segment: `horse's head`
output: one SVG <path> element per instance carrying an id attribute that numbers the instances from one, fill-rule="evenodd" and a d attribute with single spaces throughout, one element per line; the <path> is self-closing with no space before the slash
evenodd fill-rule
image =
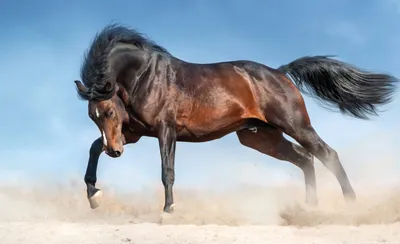
<path id="1" fill-rule="evenodd" d="M 97 126 L 101 133 L 103 139 L 103 143 L 106 154 L 112 157 L 118 157 L 122 155 L 124 149 L 123 148 L 125 141 L 124 135 L 122 133 L 122 126 L 124 122 L 128 119 L 128 115 L 125 109 L 124 96 L 121 97 L 117 95 L 122 92 L 117 85 L 115 93 L 110 97 L 112 98 L 99 100 L 93 99 L 88 99 L 88 112 L 89 116 Z M 80 94 L 88 94 L 88 89 L 79 81 L 75 81 L 78 90 Z"/>

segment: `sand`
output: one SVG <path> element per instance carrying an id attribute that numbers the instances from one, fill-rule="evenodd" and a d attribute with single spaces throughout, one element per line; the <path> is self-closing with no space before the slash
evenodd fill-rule
<path id="1" fill-rule="evenodd" d="M 32 244 L 52 243 L 56 244 L 67 243 L 93 244 L 136 243 L 144 244 L 157 243 L 220 243 L 249 243 L 253 244 L 280 243 L 352 243 L 400 243 L 400 190 L 396 186 L 358 191 L 358 199 L 356 203 L 348 204 L 343 200 L 340 190 L 336 187 L 319 190 L 320 203 L 318 207 L 311 208 L 303 204 L 304 191 L 299 184 L 268 188 L 252 186 L 243 186 L 220 192 L 209 190 L 175 189 L 177 206 L 174 214 L 170 215 L 160 213 L 163 198 L 162 189 L 145 189 L 139 192 L 121 194 L 102 186 L 104 193 L 102 205 L 96 210 L 90 209 L 84 193 L 84 185 L 78 182 L 68 186 L 49 187 L 34 187 L 21 189 L 14 186 L 0 187 L 0 243 L 5 244 L 27 243 Z"/>
<path id="2" fill-rule="evenodd" d="M 0 223 L 1 243 L 9 244 L 20 243 L 40 244 L 45 243 L 97 244 L 134 243 L 146 244 L 175 243 L 188 243 L 192 244 L 217 243 L 221 244 L 236 243 L 250 244 L 287 243 L 323 243 L 327 244 L 334 243 L 400 243 L 400 225 L 375 225 L 359 227 L 329 226 L 298 229 L 291 227 L 263 226 L 248 226 L 234 227 L 210 225 L 202 226 L 187 225 L 181 226 L 168 225 L 162 226 L 155 224 L 125 224 L 121 225 L 56 222 L 43 223 L 27 222 Z"/>
<path id="3" fill-rule="evenodd" d="M 35 182 L 27 183 L 19 180 L 12 183 L 3 184 L 0 179 L 0 244 L 34 243 L 69 244 L 103 244 L 128 243 L 145 244 L 158 243 L 175 244 L 247 243 L 252 244 L 283 243 L 321 243 L 325 244 L 334 243 L 362 244 L 373 243 L 400 243 L 400 186 L 397 147 L 393 144 L 383 144 L 379 151 L 376 144 L 371 144 L 367 154 L 362 154 L 367 150 L 358 143 L 358 148 L 349 148 L 340 152 L 357 195 L 357 201 L 353 203 L 345 203 L 338 183 L 333 175 L 317 162 L 317 182 L 319 205 L 314 208 L 305 205 L 304 179 L 300 176 L 289 181 L 285 179 L 283 184 L 266 184 L 235 182 L 234 178 L 244 174 L 249 178 L 272 177 L 273 173 L 268 171 L 270 166 L 265 165 L 261 174 L 257 173 L 263 168 L 247 164 L 249 169 L 229 167 L 233 178 L 229 188 L 220 189 L 211 180 L 206 187 L 200 188 L 177 183 L 174 188 L 176 206 L 173 215 L 161 214 L 164 195 L 162 185 L 158 178 L 154 180 L 154 186 L 130 192 L 122 192 L 118 187 L 114 188 L 100 178 L 97 186 L 103 190 L 103 200 L 100 207 L 94 210 L 90 209 L 85 192 L 86 188 L 81 174 L 77 180 L 58 185 L 55 181 L 37 176 Z M 228 165 L 220 167 L 217 171 L 222 173 Z"/>

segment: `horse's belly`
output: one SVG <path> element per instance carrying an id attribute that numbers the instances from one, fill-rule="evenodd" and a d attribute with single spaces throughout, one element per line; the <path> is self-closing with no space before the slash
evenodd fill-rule
<path id="1" fill-rule="evenodd" d="M 199 140 L 204 141 L 210 140 L 217 139 L 223 136 L 239 129 L 243 125 L 245 120 L 244 111 L 238 107 L 229 107 L 231 108 L 211 109 L 204 109 L 198 110 L 192 113 L 182 124 L 178 134 L 181 138 L 185 138 L 189 140 Z"/>
<path id="2" fill-rule="evenodd" d="M 202 142 L 209 141 L 221 138 L 226 135 L 238 130 L 245 128 L 246 128 L 245 123 L 241 121 L 242 122 L 238 122 L 231 124 L 227 125 L 218 129 L 210 130 L 201 129 L 195 128 L 189 128 L 183 127 L 178 133 L 177 137 L 178 141 L 193 142 Z"/>

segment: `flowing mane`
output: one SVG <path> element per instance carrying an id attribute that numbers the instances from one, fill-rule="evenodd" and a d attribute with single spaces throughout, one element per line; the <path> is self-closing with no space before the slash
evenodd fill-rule
<path id="1" fill-rule="evenodd" d="M 84 85 L 88 88 L 88 92 L 85 93 L 78 91 L 78 96 L 84 100 L 94 100 L 92 99 L 100 100 L 109 99 L 114 93 L 114 86 L 107 86 L 107 83 L 114 82 L 109 79 L 108 68 L 108 57 L 110 52 L 116 45 L 121 43 L 134 45 L 146 52 L 158 52 L 164 54 L 171 55 L 167 50 L 135 30 L 118 24 L 111 24 L 102 29 L 101 31 L 96 34 L 89 49 L 85 52 L 84 59 L 81 69 L 81 78 Z"/>

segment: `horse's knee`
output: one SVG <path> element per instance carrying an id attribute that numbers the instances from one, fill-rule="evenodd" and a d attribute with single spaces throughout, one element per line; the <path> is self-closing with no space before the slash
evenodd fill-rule
<path id="1" fill-rule="evenodd" d="M 99 138 L 95 140 L 92 144 L 89 151 L 90 153 L 90 155 L 100 155 L 103 150 L 103 143 L 101 138 Z"/>

